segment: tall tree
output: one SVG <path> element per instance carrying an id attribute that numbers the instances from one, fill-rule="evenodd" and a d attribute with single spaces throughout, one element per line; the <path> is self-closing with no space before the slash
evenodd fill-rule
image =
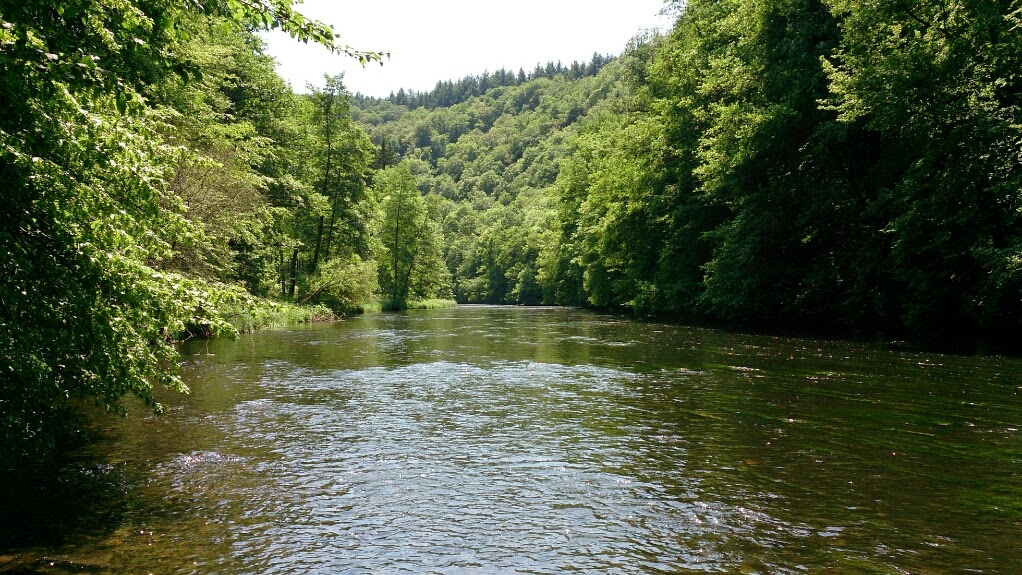
<path id="1" fill-rule="evenodd" d="M 327 76 L 325 89 L 314 89 L 311 97 L 315 104 L 315 111 L 312 120 L 318 127 L 322 140 L 319 162 L 321 177 L 318 189 L 329 207 L 329 213 L 319 215 L 313 253 L 309 266 L 313 272 L 321 260 L 328 260 L 334 252 L 344 256 L 355 255 L 364 258 L 369 256 L 369 243 L 371 207 L 367 194 L 368 183 L 376 151 L 366 132 L 352 122 L 349 96 L 343 84 L 343 75 Z"/>
<path id="2" fill-rule="evenodd" d="M 404 162 L 377 172 L 375 179 L 375 192 L 381 199 L 382 213 L 377 234 L 382 248 L 379 259 L 380 286 L 388 300 L 388 308 L 404 310 L 410 297 L 421 298 L 441 297 L 449 293 L 449 276 L 443 263 L 438 225 L 431 216 L 426 203 L 417 188 L 408 163 Z"/>
<path id="3" fill-rule="evenodd" d="M 0 150 L 0 174 L 6 190 L 0 209 L 0 359 L 4 382 L 0 389 L 0 466 L 51 449 L 63 425 L 59 414 L 73 398 L 89 399 L 116 411 L 124 394 L 132 394 L 155 406 L 153 384 L 185 389 L 173 372 L 175 353 L 168 340 L 192 317 L 201 318 L 208 303 L 188 282 L 153 269 L 188 232 L 179 200 L 167 193 L 166 183 L 175 164 L 175 149 L 162 136 L 164 119 L 141 98 L 147 87 L 172 73 L 197 78 L 198 67 L 179 57 L 177 49 L 189 31 L 181 22 L 204 15 L 221 18 L 237 30 L 251 26 L 282 28 L 295 36 L 336 47 L 332 30 L 293 11 L 290 0 L 259 2 L 199 0 L 184 4 L 166 1 L 75 2 L 57 3 L 28 0 L 0 6 Z"/>

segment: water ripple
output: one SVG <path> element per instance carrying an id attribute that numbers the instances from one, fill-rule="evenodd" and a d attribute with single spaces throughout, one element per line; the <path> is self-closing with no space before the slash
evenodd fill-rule
<path id="1" fill-rule="evenodd" d="M 1009 573 L 1020 565 L 1022 432 L 1022 361 L 1004 359 L 939 356 L 863 344 L 776 338 L 641 322 L 571 310 L 471 308 L 414 314 L 369 316 L 330 325 L 256 334 L 238 342 L 212 341 L 187 362 L 183 376 L 194 392 L 162 417 L 130 420 L 110 448 L 111 459 L 143 472 L 105 535 L 45 553 L 57 565 L 110 566 L 103 572 L 263 574 L 408 573 L 748 573 Z M 0 569 L 37 564 L 37 556 L 19 564 L 0 556 Z M 119 483 L 102 493 L 123 493 Z"/>
<path id="2" fill-rule="evenodd" d="M 261 530 L 266 547 L 239 535 L 236 555 L 256 560 L 268 553 L 291 558 L 288 565 L 272 565 L 277 572 L 344 572 L 397 571 L 451 573 L 483 568 L 528 573 L 597 569 L 610 573 L 671 571 L 681 567 L 699 568 L 730 554 L 725 544 L 754 524 L 782 525 L 761 512 L 698 500 L 700 485 L 684 473 L 685 449 L 679 430 L 642 423 L 625 406 L 641 395 L 633 385 L 645 377 L 632 372 L 586 365 L 572 366 L 525 361 L 498 361 L 487 367 L 442 361 L 389 368 L 336 370 L 325 373 L 296 369 L 263 378 L 270 397 L 239 403 L 230 435 L 247 438 L 250 448 L 275 451 L 274 465 L 265 468 L 275 484 L 249 504 L 265 513 L 245 525 L 246 533 Z M 634 467 L 635 455 L 651 449 L 674 454 L 673 463 L 653 472 Z"/>

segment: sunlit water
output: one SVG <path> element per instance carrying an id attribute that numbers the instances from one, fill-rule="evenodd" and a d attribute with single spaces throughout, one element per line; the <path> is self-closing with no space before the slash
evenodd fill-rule
<path id="1" fill-rule="evenodd" d="M 1016 359 L 935 355 L 892 349 L 885 345 L 764 337 L 641 322 L 573 310 L 469 307 L 450 310 L 359 317 L 346 322 L 255 334 L 235 341 L 194 342 L 187 349 L 184 377 L 193 395 L 162 397 L 172 408 L 159 419 L 138 408 L 128 420 L 100 419 L 105 431 L 90 459 L 60 471 L 70 514 L 27 527 L 30 533 L 0 549 L 0 571 L 29 573 L 569 573 L 1022 573 L 1022 362 Z"/>

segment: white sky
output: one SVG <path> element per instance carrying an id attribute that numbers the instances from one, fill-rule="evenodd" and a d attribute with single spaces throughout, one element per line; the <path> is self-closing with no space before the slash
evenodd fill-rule
<path id="1" fill-rule="evenodd" d="M 402 88 L 423 91 L 433 90 L 437 81 L 453 80 L 503 68 L 517 72 L 520 67 L 529 73 L 537 63 L 559 60 L 567 66 L 574 60 L 588 62 L 594 53 L 620 55 L 629 39 L 645 29 L 670 27 L 670 20 L 659 15 L 664 0 L 520 0 L 497 2 L 482 0 L 307 0 L 297 7 L 305 15 L 332 24 L 341 37 L 340 42 L 362 50 L 391 52 L 383 66 L 371 62 L 364 67 L 351 58 L 330 54 L 320 46 L 302 44 L 279 32 L 264 35 L 268 43 L 268 52 L 278 60 L 278 71 L 296 91 L 304 92 L 307 83 L 323 85 L 323 74 L 345 72 L 345 84 L 352 93 L 383 97 Z"/>

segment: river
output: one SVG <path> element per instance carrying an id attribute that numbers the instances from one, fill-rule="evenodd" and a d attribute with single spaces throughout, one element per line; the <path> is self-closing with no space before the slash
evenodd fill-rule
<path id="1" fill-rule="evenodd" d="M 762 336 L 647 322 L 578 310 L 467 306 L 455 309 L 379 315 L 186 345 L 183 372 L 190 396 L 162 395 L 170 410 L 158 418 L 135 405 L 129 418 L 99 418 L 99 437 L 87 457 L 62 469 L 38 505 L 41 510 L 0 552 L 0 571 L 11 573 L 147 573 L 158 574 L 577 573 L 941 574 L 1022 573 L 1022 361 L 1015 358 L 929 354 L 880 344 Z"/>

